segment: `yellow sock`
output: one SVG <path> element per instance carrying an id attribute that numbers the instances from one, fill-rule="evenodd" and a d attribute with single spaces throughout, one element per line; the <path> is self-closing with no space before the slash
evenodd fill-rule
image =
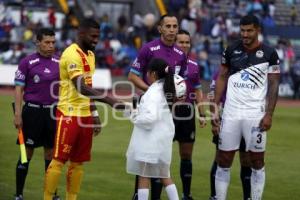
<path id="1" fill-rule="evenodd" d="M 82 177 L 83 174 L 82 163 L 71 162 L 67 172 L 67 187 L 66 200 L 76 200 L 77 198 L 77 194 L 79 193 Z"/>
<path id="2" fill-rule="evenodd" d="M 52 198 L 55 192 L 59 182 L 59 180 L 61 173 L 62 168 L 64 165 L 65 164 L 61 162 L 53 159 L 50 164 L 47 170 L 45 175 L 44 190 L 44 200 L 52 200 Z"/>

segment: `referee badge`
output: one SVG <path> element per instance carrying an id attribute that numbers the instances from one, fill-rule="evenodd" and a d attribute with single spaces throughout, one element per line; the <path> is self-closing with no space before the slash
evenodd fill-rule
<path id="1" fill-rule="evenodd" d="M 264 52 L 262 50 L 258 50 L 256 53 L 256 57 L 258 58 L 262 58 L 264 56 Z"/>

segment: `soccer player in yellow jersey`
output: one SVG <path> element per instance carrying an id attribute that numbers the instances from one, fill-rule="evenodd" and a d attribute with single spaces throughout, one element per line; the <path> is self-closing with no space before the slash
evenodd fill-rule
<path id="1" fill-rule="evenodd" d="M 55 140 L 55 145 L 53 153 L 53 158 L 45 176 L 44 196 L 44 200 L 51 200 L 57 187 L 62 169 L 66 161 L 70 160 L 70 164 L 67 173 L 67 177 L 66 200 L 76 200 L 83 174 L 82 163 L 90 160 L 90 155 L 92 144 L 92 137 L 99 134 L 101 130 L 101 123 L 97 112 L 96 107 L 93 103 L 94 100 L 106 103 L 115 108 L 122 109 L 126 106 L 124 104 L 110 97 L 104 95 L 99 91 L 92 89 L 92 78 L 95 68 L 95 58 L 92 51 L 98 43 L 99 37 L 99 24 L 95 21 L 91 19 L 85 19 L 79 27 L 77 42 L 72 44 L 66 48 L 61 57 L 60 62 L 60 76 L 59 99 L 56 116 L 57 120 L 57 132 Z"/>

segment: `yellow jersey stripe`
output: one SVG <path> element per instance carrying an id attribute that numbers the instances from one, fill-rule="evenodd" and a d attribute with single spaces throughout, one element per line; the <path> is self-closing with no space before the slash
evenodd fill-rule
<path id="1" fill-rule="evenodd" d="M 63 118 L 63 116 L 60 116 L 58 128 L 56 135 L 56 146 L 55 153 L 54 157 L 57 157 L 58 156 L 59 146 L 59 139 L 61 130 L 61 126 Z"/>

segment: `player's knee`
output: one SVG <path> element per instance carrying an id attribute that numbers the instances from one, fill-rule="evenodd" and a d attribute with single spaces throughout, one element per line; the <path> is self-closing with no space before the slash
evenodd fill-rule
<path id="1" fill-rule="evenodd" d="M 255 153 L 253 151 L 251 154 L 251 167 L 257 170 L 261 169 L 263 168 L 265 163 L 264 162 L 264 152 Z"/>
<path id="2" fill-rule="evenodd" d="M 251 165 L 251 161 L 249 153 L 243 152 L 242 154 L 240 151 L 240 163 L 242 167 L 250 167 Z"/>
<path id="3" fill-rule="evenodd" d="M 231 167 L 234 155 L 235 152 L 229 152 L 221 151 L 219 150 L 217 154 L 217 162 L 220 167 L 225 168 L 229 168 Z"/>

